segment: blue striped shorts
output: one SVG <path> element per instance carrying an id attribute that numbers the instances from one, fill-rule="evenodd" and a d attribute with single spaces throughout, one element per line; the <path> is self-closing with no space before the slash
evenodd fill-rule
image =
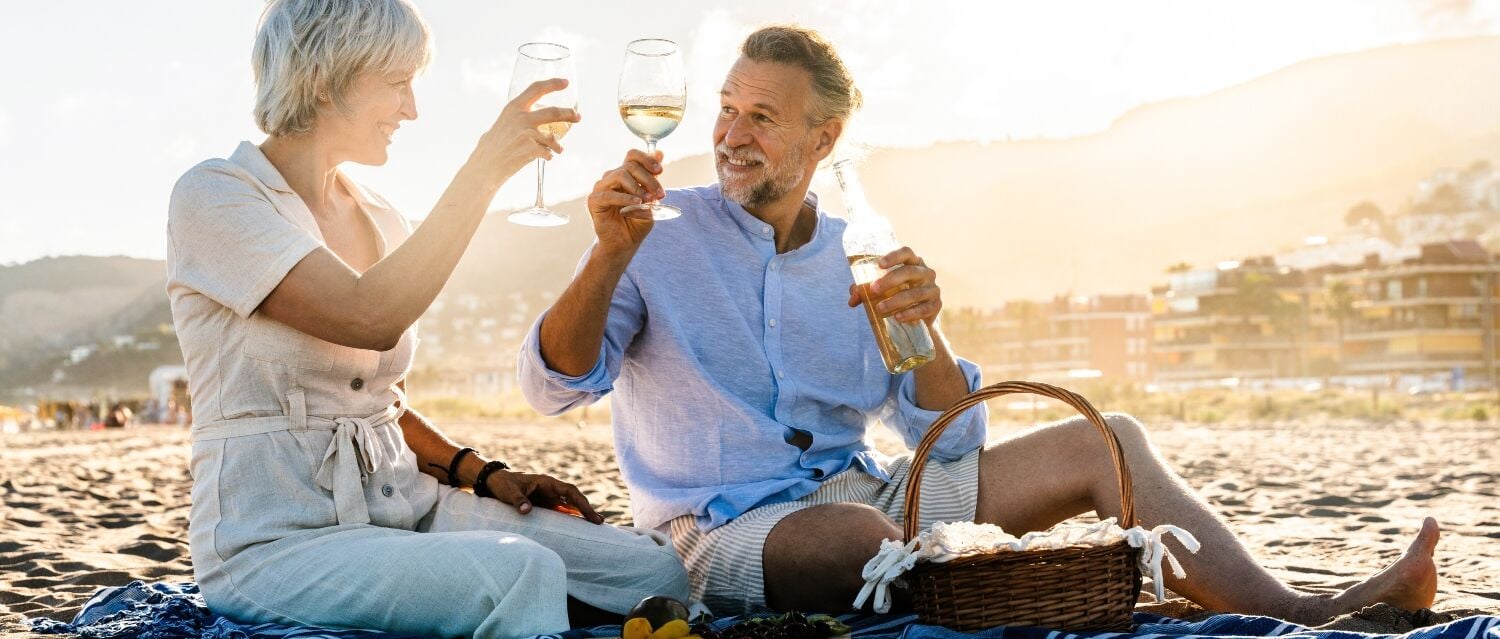
<path id="1" fill-rule="evenodd" d="M 702 602 L 718 616 L 738 615 L 766 610 L 762 556 L 763 546 L 772 529 L 789 514 L 817 505 L 849 502 L 867 504 L 884 512 L 900 527 L 905 517 L 904 493 L 909 475 L 910 455 L 887 460 L 883 465 L 892 478 L 888 484 L 854 467 L 826 479 L 816 492 L 794 501 L 772 504 L 753 509 L 722 526 L 703 534 L 690 514 L 670 521 L 670 536 L 689 573 L 693 600 Z M 980 450 L 975 450 L 952 462 L 929 462 L 922 476 L 921 526 L 924 530 L 935 522 L 972 521 L 976 509 Z"/>

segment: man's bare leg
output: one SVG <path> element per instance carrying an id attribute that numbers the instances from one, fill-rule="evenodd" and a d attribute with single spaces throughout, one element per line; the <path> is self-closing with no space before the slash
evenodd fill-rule
<path id="1" fill-rule="evenodd" d="M 764 586 L 768 605 L 774 609 L 831 612 L 848 611 L 864 583 L 861 577 L 862 567 L 876 554 L 883 539 L 900 539 L 904 533 L 881 510 L 863 504 L 837 503 L 810 507 L 788 515 L 772 529 L 763 549 Z"/>
<path id="2" fill-rule="evenodd" d="M 1165 463 L 1137 421 L 1127 416 L 1111 414 L 1106 419 L 1118 435 L 1132 473 L 1135 510 L 1139 524 L 1148 528 L 1168 522 L 1194 533 L 1203 546 L 1198 555 L 1190 554 L 1176 541 L 1167 542 L 1189 576 L 1183 581 L 1167 575 L 1167 586 L 1209 609 L 1272 616 L 1303 623 L 1320 623 L 1330 617 L 1381 601 L 1405 609 L 1428 607 L 1436 592 L 1436 569 L 1431 557 L 1439 535 L 1436 522 L 1428 518 L 1404 556 L 1385 570 L 1335 596 L 1301 593 L 1282 583 L 1262 567 L 1211 508 Z M 1103 518 L 1120 515 L 1120 500 L 1115 472 L 1100 434 L 1085 420 L 1080 418 L 1037 429 L 987 447 L 981 454 L 977 520 L 996 524 L 1015 535 L 1046 529 L 1063 520 L 1093 510 Z"/>

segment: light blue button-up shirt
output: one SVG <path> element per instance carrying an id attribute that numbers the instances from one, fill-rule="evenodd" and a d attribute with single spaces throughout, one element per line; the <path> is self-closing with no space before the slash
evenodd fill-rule
<path id="1" fill-rule="evenodd" d="M 635 525 L 653 529 L 689 513 L 706 532 L 758 506 L 797 499 L 815 491 L 822 480 L 852 466 L 882 480 L 890 480 L 865 440 L 866 428 L 876 419 L 895 429 L 913 449 L 939 413 L 917 407 L 913 373 L 892 375 L 886 372 L 864 309 L 847 307 L 852 277 L 841 242 L 846 221 L 826 215 L 810 193 L 808 204 L 818 212 L 816 231 L 807 245 L 777 255 L 773 228 L 728 200 L 716 185 L 668 192 L 665 201 L 683 210 L 681 218 L 657 223 L 627 268 L 613 296 L 599 358 L 591 371 L 575 378 L 549 369 L 539 353 L 539 318 L 520 351 L 519 372 L 523 391 L 534 408 L 549 415 L 592 403 L 612 392 L 616 456 L 630 491 Z M 987 435 L 984 409 L 968 411 L 947 428 L 932 454 L 935 461 L 951 461 L 981 446 Z M 978 366 L 959 359 L 971 391 L 980 387 Z M 806 452 L 789 442 L 799 430 L 812 437 Z"/>

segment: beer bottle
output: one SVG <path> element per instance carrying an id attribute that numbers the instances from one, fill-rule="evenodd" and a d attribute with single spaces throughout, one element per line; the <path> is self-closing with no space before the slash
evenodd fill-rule
<path id="1" fill-rule="evenodd" d="M 872 298 L 869 286 L 887 272 L 879 266 L 880 258 L 900 247 L 896 240 L 889 220 L 870 207 L 851 160 L 842 160 L 832 165 L 843 195 L 848 221 L 843 237 L 843 246 L 861 299 L 887 370 L 894 374 L 912 370 L 930 361 L 934 356 L 934 346 L 928 326 L 922 320 L 906 323 L 897 321 L 894 316 L 880 317 L 874 307 L 876 303 L 900 290 L 883 291 L 884 297 Z"/>

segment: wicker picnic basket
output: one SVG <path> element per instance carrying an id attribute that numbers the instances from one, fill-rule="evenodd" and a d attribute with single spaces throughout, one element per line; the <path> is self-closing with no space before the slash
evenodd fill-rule
<path id="1" fill-rule="evenodd" d="M 1137 563 L 1140 550 L 1122 541 L 1108 546 L 997 552 L 960 558 L 942 563 L 920 562 L 904 576 L 911 590 L 914 607 L 922 622 L 965 632 L 1003 625 L 1041 627 L 1068 630 L 1131 630 L 1131 615 L 1143 580 Z M 906 511 L 904 532 L 907 543 L 918 535 L 921 477 L 932 448 L 946 427 L 966 410 L 991 398 L 1025 392 L 1057 399 L 1076 409 L 1094 425 L 1107 443 L 1117 472 L 1121 501 L 1120 528 L 1129 529 L 1135 526 L 1131 477 L 1118 440 L 1099 413 L 1084 397 L 1062 388 L 1037 382 L 1009 381 L 987 386 L 964 397 L 936 420 L 915 451 L 905 494 Z"/>

